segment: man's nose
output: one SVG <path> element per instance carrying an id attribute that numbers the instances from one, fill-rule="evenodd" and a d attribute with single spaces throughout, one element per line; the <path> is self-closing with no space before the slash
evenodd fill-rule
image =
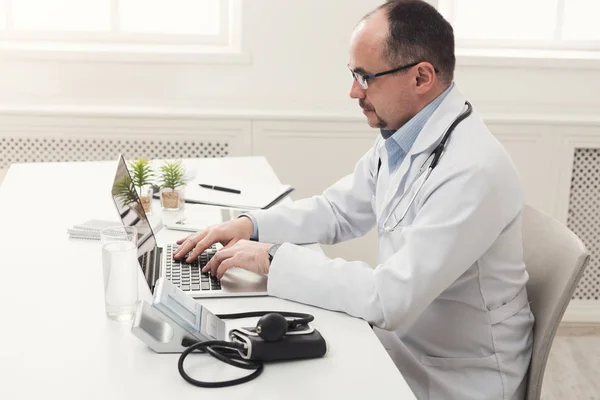
<path id="1" fill-rule="evenodd" d="M 353 79 L 351 89 L 349 93 L 350 97 L 353 99 L 361 99 L 365 98 L 366 94 L 366 92 L 355 79 Z"/>

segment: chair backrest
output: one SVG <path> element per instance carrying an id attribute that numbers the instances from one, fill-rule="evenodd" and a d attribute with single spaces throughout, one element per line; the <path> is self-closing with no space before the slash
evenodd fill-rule
<path id="1" fill-rule="evenodd" d="M 544 372 L 553 340 L 564 313 L 589 260 L 589 255 L 583 243 L 574 233 L 561 223 L 533 208 L 525 206 L 523 217 L 523 234 L 524 256 L 527 271 L 530 277 L 527 288 L 531 309 L 535 317 L 533 351 L 528 376 L 527 400 L 538 400 L 540 397 Z"/>

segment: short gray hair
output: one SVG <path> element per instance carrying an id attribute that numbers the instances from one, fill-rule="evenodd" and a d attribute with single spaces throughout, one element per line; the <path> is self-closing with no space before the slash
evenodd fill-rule
<path id="1" fill-rule="evenodd" d="M 384 51 L 383 56 L 391 65 L 422 61 L 430 62 L 440 73 L 440 80 L 449 85 L 453 80 L 456 61 L 454 52 L 455 44 L 453 29 L 449 22 L 432 6 L 423 0 L 390 0 L 362 18 L 366 19 L 379 10 L 385 10 L 389 24 L 389 32 Z"/>

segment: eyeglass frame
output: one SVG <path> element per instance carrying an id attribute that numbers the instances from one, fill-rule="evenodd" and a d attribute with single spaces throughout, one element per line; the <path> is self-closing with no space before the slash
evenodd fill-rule
<path id="1" fill-rule="evenodd" d="M 349 65 L 348 66 L 353 77 L 359 84 L 363 89 L 368 89 L 368 80 L 378 77 L 397 72 L 413 67 L 425 61 L 418 61 L 385 71 L 381 72 L 364 75 L 357 72 L 351 69 Z M 434 72 L 439 73 L 438 69 L 434 67 Z M 364 82 L 364 86 L 359 79 L 359 76 Z"/>

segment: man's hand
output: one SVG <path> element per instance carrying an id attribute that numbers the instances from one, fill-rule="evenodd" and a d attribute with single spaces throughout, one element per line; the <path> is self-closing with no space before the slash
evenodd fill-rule
<path id="1" fill-rule="evenodd" d="M 202 270 L 204 272 L 209 272 L 220 280 L 226 271 L 233 267 L 238 267 L 256 273 L 265 275 L 269 273 L 270 266 L 268 254 L 269 250 L 274 244 L 256 242 L 245 240 L 240 240 L 230 247 L 219 249 L 212 258 Z"/>
<path id="2" fill-rule="evenodd" d="M 200 254 L 212 245 L 219 242 L 227 249 L 242 239 L 250 239 L 253 231 L 253 224 L 251 219 L 246 217 L 241 217 L 234 220 L 212 226 L 198 233 L 191 235 L 184 239 L 177 241 L 180 246 L 174 254 L 174 259 L 179 260 L 189 252 L 191 252 L 186 260 L 189 263 L 197 259 Z"/>

